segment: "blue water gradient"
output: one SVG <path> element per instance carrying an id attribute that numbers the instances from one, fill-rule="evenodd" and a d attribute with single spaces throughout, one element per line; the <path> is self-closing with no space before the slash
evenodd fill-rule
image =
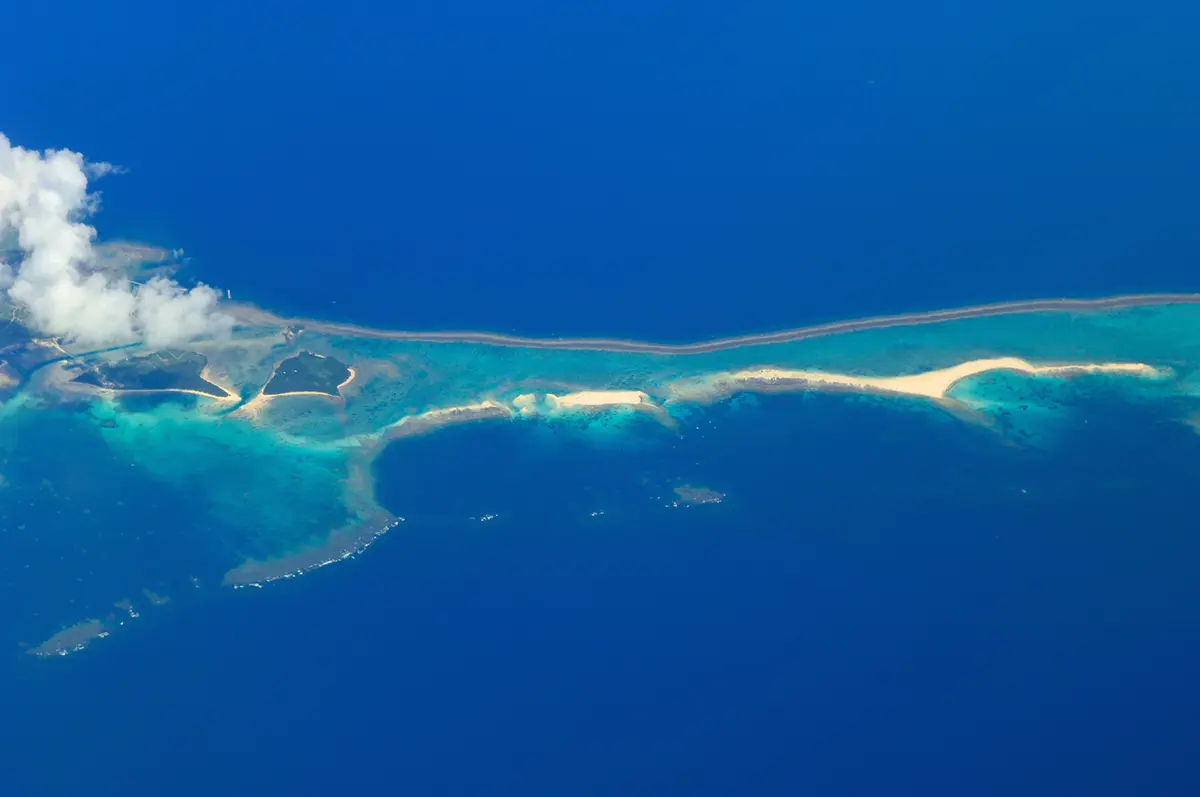
<path id="1" fill-rule="evenodd" d="M 375 787 L 425 794 L 922 794 L 1192 793 L 1198 782 L 1187 749 L 1198 731 L 1194 666 L 1200 643 L 1193 612 L 1200 595 L 1194 567 L 1200 548 L 1189 522 L 1200 444 L 1157 405 L 1130 405 L 1093 390 L 1076 398 L 1054 449 L 1013 448 L 989 430 L 964 426 L 921 404 L 824 396 L 747 399 L 695 413 L 678 437 L 635 420 L 591 426 L 521 422 L 461 427 L 396 442 L 376 465 L 384 503 L 410 520 L 358 559 L 267 589 L 169 606 L 117 639 L 60 662 L 27 661 L 8 675 L 23 686 L 15 713 L 23 788 L 63 788 L 86 777 L 93 793 L 252 793 L 285 785 L 293 795 Z M 720 504 L 672 508 L 662 495 L 681 482 L 725 492 Z"/>
<path id="2" fill-rule="evenodd" d="M 409 520 L 358 558 L 261 591 L 175 587 L 171 600 L 77 657 L 48 661 L 0 655 L 0 795 L 333 794 L 352 790 L 421 795 L 1195 795 L 1199 640 L 1195 509 L 1200 443 L 1170 406 L 1130 404 L 1102 392 L 1077 401 L 1077 411 L 1022 449 L 915 404 L 823 397 L 768 398 L 700 412 L 683 439 L 638 425 L 599 429 L 487 424 L 399 442 L 378 463 L 381 498 Z M 185 248 L 187 273 L 279 311 L 386 326 L 691 340 L 851 317 L 1034 296 L 1195 289 L 1200 210 L 1200 106 L 1195 101 L 1200 5 L 1096 2 L 749 4 L 644 0 L 591 5 L 546 2 L 282 3 L 45 0 L 5 6 L 0 126 L 18 145 L 69 147 L 131 169 L 103 182 L 102 233 Z M 205 529 L 175 522 L 204 510 L 127 463 L 113 462 L 107 479 L 30 489 L 6 513 L 45 523 L 59 567 L 103 554 L 126 574 L 220 568 L 186 545 Z M 77 618 L 61 596 L 16 558 L 0 564 L 0 593 Z M 109 462 L 96 440 L 66 425 L 32 431 L 26 444 Z M 668 509 L 663 498 L 680 482 L 728 493 L 721 504 Z M 135 501 L 90 518 L 53 497 L 68 486 L 75 495 Z M 4 606 L 0 618 L 32 634 L 45 623 Z M 160 541 L 125 556 L 146 529 Z M 69 456 L 49 477 L 72 480 Z M 96 605 L 114 597 L 97 582 Z"/>
<path id="3" fill-rule="evenodd" d="M 103 183 L 107 234 L 149 239 L 189 251 L 199 276 L 277 310 L 404 328 L 481 328 L 537 334 L 596 334 L 686 340 L 842 318 L 1042 295 L 1193 289 L 1197 243 L 1200 113 L 1193 91 L 1200 55 L 1193 45 L 1200 9 L 1178 3 L 1148 4 L 1133 14 L 1113 2 L 1012 2 L 996 6 L 924 3 L 748 4 L 631 0 L 586 7 L 537 0 L 503 7 L 472 0 L 385 5 L 359 0 L 326 5 L 214 2 L 179 7 L 145 0 L 49 0 L 9 10 L 12 30 L 55 30 L 55 46 L 18 36 L 0 57 L 3 73 L 24 76 L 0 86 L 4 128 L 19 144 L 69 147 L 130 167 L 129 175 Z"/>

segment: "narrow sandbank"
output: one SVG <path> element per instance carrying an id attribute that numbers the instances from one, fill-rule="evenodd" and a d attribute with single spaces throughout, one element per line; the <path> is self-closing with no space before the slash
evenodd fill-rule
<path id="1" fill-rule="evenodd" d="M 1009 371 L 1035 375 L 1064 375 L 1090 373 L 1124 374 L 1141 377 L 1156 377 L 1166 375 L 1163 371 L 1143 363 L 1095 363 L 1035 365 L 1017 357 L 1002 357 L 969 361 L 955 366 L 909 375 L 889 377 L 868 377 L 817 371 L 783 369 L 768 367 L 718 374 L 696 380 L 689 380 L 669 385 L 669 401 L 712 401 L 739 390 L 785 390 L 828 389 L 904 395 L 945 401 L 952 386 L 964 379 L 991 371 Z"/>
<path id="2" fill-rule="evenodd" d="M 630 390 L 585 390 L 559 395 L 546 393 L 546 401 L 551 409 L 578 410 L 624 407 L 638 408 L 644 405 L 654 406 L 648 395 L 642 391 Z"/>
<path id="3" fill-rule="evenodd" d="M 529 395 L 517 397 L 514 403 L 523 415 L 539 415 L 556 416 L 568 414 L 591 414 L 615 411 L 632 412 L 650 415 L 664 425 L 675 426 L 676 422 L 663 407 L 642 390 L 582 390 L 560 395 L 549 393 L 544 395 L 544 399 L 540 404 Z"/>

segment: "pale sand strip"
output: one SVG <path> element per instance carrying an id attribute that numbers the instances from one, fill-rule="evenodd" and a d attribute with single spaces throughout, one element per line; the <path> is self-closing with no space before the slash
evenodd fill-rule
<path id="1" fill-rule="evenodd" d="M 632 390 L 584 390 L 561 395 L 546 394 L 546 399 L 551 408 L 565 410 L 599 408 L 609 408 L 622 406 L 635 408 L 654 404 L 645 392 Z"/>
<path id="2" fill-rule="evenodd" d="M 816 371 L 765 368 L 744 370 L 720 375 L 704 382 L 671 386 L 671 398 L 675 400 L 699 400 L 716 397 L 738 389 L 837 389 L 907 395 L 940 400 L 945 399 L 952 386 L 963 379 L 991 371 L 1003 370 L 1035 375 L 1066 375 L 1082 373 L 1111 373 L 1147 377 L 1164 376 L 1164 372 L 1142 363 L 1102 363 L 1034 365 L 1020 358 L 1003 357 L 969 361 L 955 366 L 911 375 L 891 377 L 866 377 Z"/>
<path id="3" fill-rule="evenodd" d="M 106 395 L 147 394 L 178 393 L 200 396 L 215 401 L 225 402 L 230 401 L 235 401 L 238 397 L 229 395 L 223 396 L 216 396 L 212 394 L 197 390 L 177 388 L 145 389 L 133 389 L 109 388 L 91 385 L 87 385 L 92 391 Z"/>
<path id="4" fill-rule="evenodd" d="M 343 389 L 349 386 L 357 378 L 357 371 L 352 366 L 348 365 L 346 366 L 348 373 L 347 378 L 336 386 L 336 390 L 340 395 Z"/>
<path id="5" fill-rule="evenodd" d="M 613 410 L 629 410 L 654 417 L 659 422 L 668 427 L 676 426 L 676 420 L 659 404 L 644 392 L 635 390 L 583 390 L 560 395 L 546 393 L 545 405 L 550 414 L 571 413 L 597 413 Z M 536 407 L 527 405 L 519 396 L 513 403 L 523 415 L 536 414 Z"/>

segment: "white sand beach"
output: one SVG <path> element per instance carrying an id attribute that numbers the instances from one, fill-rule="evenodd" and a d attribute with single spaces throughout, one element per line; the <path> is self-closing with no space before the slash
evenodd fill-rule
<path id="1" fill-rule="evenodd" d="M 732 390 L 752 390 L 756 388 L 787 389 L 840 389 L 908 395 L 939 400 L 945 399 L 953 385 L 964 379 L 991 371 L 1012 371 L 1034 375 L 1069 375 L 1075 373 L 1120 373 L 1143 377 L 1161 376 L 1161 371 L 1143 363 L 1092 363 L 1035 365 L 1017 357 L 1002 357 L 968 361 L 955 366 L 909 375 L 890 377 L 857 376 L 820 371 L 796 370 L 767 367 L 720 374 L 704 379 L 671 386 L 671 398 L 675 400 L 701 400 L 727 394 Z"/>
<path id="2" fill-rule="evenodd" d="M 647 394 L 641 391 L 627 390 L 585 390 L 562 395 L 546 394 L 546 401 L 551 408 L 564 410 L 627 407 L 656 406 Z"/>

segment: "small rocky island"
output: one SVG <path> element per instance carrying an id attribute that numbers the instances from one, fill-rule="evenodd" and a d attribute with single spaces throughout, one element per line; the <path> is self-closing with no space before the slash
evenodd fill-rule
<path id="1" fill-rule="evenodd" d="M 306 352 L 301 352 L 280 363 L 262 392 L 263 396 L 274 396 L 295 393 L 318 393 L 334 397 L 340 397 L 339 388 L 352 378 L 353 373 L 349 367 L 334 358 Z"/>

